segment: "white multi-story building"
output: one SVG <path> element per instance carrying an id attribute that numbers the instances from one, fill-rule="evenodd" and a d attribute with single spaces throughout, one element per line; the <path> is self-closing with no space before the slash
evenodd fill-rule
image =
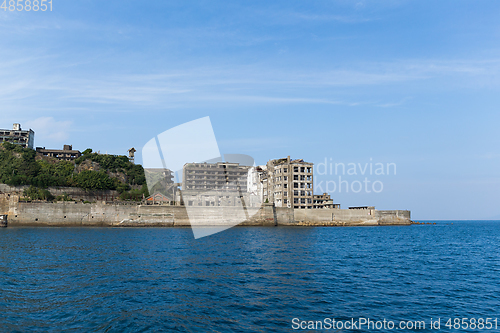
<path id="1" fill-rule="evenodd" d="M 248 176 L 247 191 L 249 193 L 252 206 L 256 206 L 259 205 L 265 201 L 264 194 L 264 181 L 263 183 L 264 178 L 267 178 L 267 168 L 266 164 L 261 166 L 251 167 L 248 172 Z"/>
<path id="2" fill-rule="evenodd" d="M 20 123 L 13 123 L 13 129 L 11 130 L 4 129 L 0 129 L 0 142 L 9 142 L 15 144 L 20 145 L 25 148 L 33 149 L 34 145 L 34 131 L 30 129 L 28 130 L 22 130 Z"/>

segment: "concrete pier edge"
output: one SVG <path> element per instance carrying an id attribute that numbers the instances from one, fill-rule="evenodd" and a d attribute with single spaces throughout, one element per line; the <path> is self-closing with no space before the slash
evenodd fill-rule
<path id="1" fill-rule="evenodd" d="M 191 223 L 185 207 L 179 206 L 146 205 L 110 203 L 103 202 L 91 203 L 59 202 L 20 202 L 17 195 L 0 194 L 0 215 L 6 215 L 9 226 L 71 226 L 128 227 L 190 227 Z M 410 211 L 406 210 L 347 209 L 297 209 L 282 207 L 275 207 L 271 204 L 264 204 L 259 210 L 255 209 L 255 214 L 237 225 L 240 226 L 370 226 L 411 225 Z M 207 226 L 221 226 L 226 225 L 224 219 L 218 220 L 214 217 L 220 215 L 221 209 L 225 209 L 223 214 L 233 221 L 241 212 L 241 208 L 235 207 L 190 207 L 190 217 L 196 216 L 198 221 L 210 221 Z"/>

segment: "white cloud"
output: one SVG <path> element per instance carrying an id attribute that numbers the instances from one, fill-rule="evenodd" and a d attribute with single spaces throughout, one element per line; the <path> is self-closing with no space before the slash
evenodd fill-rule
<path id="1" fill-rule="evenodd" d="M 446 80 L 450 85 L 440 84 L 443 88 L 458 84 L 476 87 L 481 83 L 490 87 L 498 85 L 498 74 L 500 70 L 500 61 L 494 59 L 472 60 L 433 60 L 411 59 L 389 62 L 363 62 L 337 68 L 306 69 L 275 68 L 268 64 L 212 66 L 208 65 L 179 69 L 163 68 L 154 74 L 86 73 L 66 62 L 61 63 L 51 57 L 36 58 L 25 58 L 0 66 L 0 112 L 32 114 L 49 111 L 55 112 L 77 108 L 90 112 L 99 112 L 104 109 L 114 112 L 126 112 L 146 107 L 150 110 L 195 107 L 204 106 L 207 102 L 220 103 L 245 103 L 276 104 L 291 103 L 332 104 L 353 106 L 360 105 L 374 105 L 382 107 L 400 106 L 405 101 L 369 101 L 360 93 L 339 95 L 338 88 L 362 89 L 377 88 L 381 85 L 400 85 L 413 82 L 435 80 Z M 47 137 L 63 139 L 63 134 L 47 133 Z M 39 68 L 52 67 L 51 73 Z M 57 62 L 57 66 L 46 66 Z M 37 70 L 35 64 L 40 62 Z"/>
<path id="2" fill-rule="evenodd" d="M 45 145 L 45 142 L 49 144 L 62 144 L 65 140 L 69 138 L 69 134 L 72 125 L 72 121 L 58 121 L 51 117 L 40 117 L 31 121 L 28 121 L 23 124 L 23 128 L 32 128 L 35 132 L 35 139 L 36 145 Z M 50 148 L 56 148 L 55 146 Z"/>

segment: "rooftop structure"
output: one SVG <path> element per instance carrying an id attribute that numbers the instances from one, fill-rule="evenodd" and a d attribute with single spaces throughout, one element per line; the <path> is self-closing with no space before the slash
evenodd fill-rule
<path id="1" fill-rule="evenodd" d="M 129 155 L 128 158 L 129 156 L 129 161 L 132 163 L 134 163 L 135 156 L 135 152 L 138 151 L 133 147 L 129 149 L 128 150 Z"/>
<path id="2" fill-rule="evenodd" d="M 267 166 L 267 184 L 264 182 L 264 200 L 270 203 L 274 202 L 275 206 L 280 207 L 292 207 L 296 209 L 313 209 L 313 163 L 306 162 L 302 159 L 291 160 L 289 155 L 287 158 L 277 159 L 268 161 Z"/>
<path id="3" fill-rule="evenodd" d="M 34 145 L 34 131 L 30 129 L 28 130 L 22 130 L 20 123 L 13 123 L 13 129 L 11 130 L 4 129 L 0 129 L 0 142 L 9 142 L 15 144 L 20 145 L 24 148 L 28 148 L 33 149 Z"/>
<path id="4" fill-rule="evenodd" d="M 41 156 L 45 156 L 59 159 L 60 160 L 69 160 L 67 161 L 73 160 L 81 156 L 82 154 L 81 152 L 77 150 L 73 150 L 72 145 L 64 145 L 62 150 L 54 149 L 47 149 L 44 147 L 37 147 L 36 150 L 37 154 Z"/>
<path id="5" fill-rule="evenodd" d="M 367 210 L 373 210 L 376 208 L 373 206 L 357 206 L 355 207 L 349 207 L 349 209 L 354 210 L 352 209 Z"/>

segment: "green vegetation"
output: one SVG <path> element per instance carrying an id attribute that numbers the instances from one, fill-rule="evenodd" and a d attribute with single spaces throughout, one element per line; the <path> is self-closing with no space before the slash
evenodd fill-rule
<path id="1" fill-rule="evenodd" d="M 35 151 L 31 149 L 25 149 L 20 146 L 6 142 L 2 144 L 3 149 L 0 152 L 0 183 L 4 183 L 12 186 L 36 184 L 40 181 L 39 175 L 41 166 L 35 161 Z"/>
<path id="2" fill-rule="evenodd" d="M 62 194 L 64 195 L 58 195 L 55 199 L 55 201 L 76 201 L 74 200 L 65 193 Z"/>
<path id="3" fill-rule="evenodd" d="M 44 160 L 40 160 L 35 162 L 39 165 L 39 171 L 37 175 L 30 184 L 34 185 L 41 188 L 46 188 L 50 186 L 71 186 L 74 169 L 74 164 L 69 161 L 59 161 L 56 163 L 50 163 Z"/>
<path id="4" fill-rule="evenodd" d="M 104 155 L 93 153 L 91 149 L 86 149 L 83 153 L 83 155 L 76 159 L 75 162 L 78 165 L 87 160 L 98 163 L 100 167 L 109 171 L 113 173 L 120 172 L 125 174 L 130 185 L 142 185 L 146 183 L 145 175 L 144 170 L 141 165 L 136 165 L 130 162 L 126 156 L 120 155 Z"/>
<path id="5" fill-rule="evenodd" d="M 142 166 L 131 163 L 126 156 L 104 155 L 93 153 L 91 149 L 86 149 L 81 157 L 73 161 L 62 161 L 44 158 L 36 158 L 36 152 L 32 149 L 25 148 L 4 141 L 0 146 L 0 182 L 11 186 L 30 185 L 29 189 L 26 189 L 24 195 L 32 200 L 53 200 L 54 198 L 45 188 L 52 186 L 62 186 L 77 187 L 87 190 L 117 190 L 120 194 L 120 198 L 124 200 L 141 200 L 143 196 L 148 196 L 145 175 Z M 142 185 L 142 189 L 131 189 L 135 185 Z"/>
<path id="6" fill-rule="evenodd" d="M 112 190 L 116 189 L 117 181 L 111 179 L 107 173 L 102 171 L 85 170 L 77 174 L 74 178 L 74 182 L 77 187 L 88 190 L 103 190 L 112 189 Z"/>
<path id="7" fill-rule="evenodd" d="M 148 189 L 146 184 L 143 184 L 142 188 L 140 189 L 133 189 L 129 191 L 125 191 L 120 194 L 120 199 L 123 200 L 130 200 L 139 201 L 146 197 L 150 196 L 149 195 Z"/>
<path id="8" fill-rule="evenodd" d="M 33 186 L 30 186 L 30 187 L 24 190 L 23 193 L 24 196 L 32 200 L 45 200 L 50 201 L 54 199 L 54 197 L 48 190 L 44 189 L 40 189 Z"/>

